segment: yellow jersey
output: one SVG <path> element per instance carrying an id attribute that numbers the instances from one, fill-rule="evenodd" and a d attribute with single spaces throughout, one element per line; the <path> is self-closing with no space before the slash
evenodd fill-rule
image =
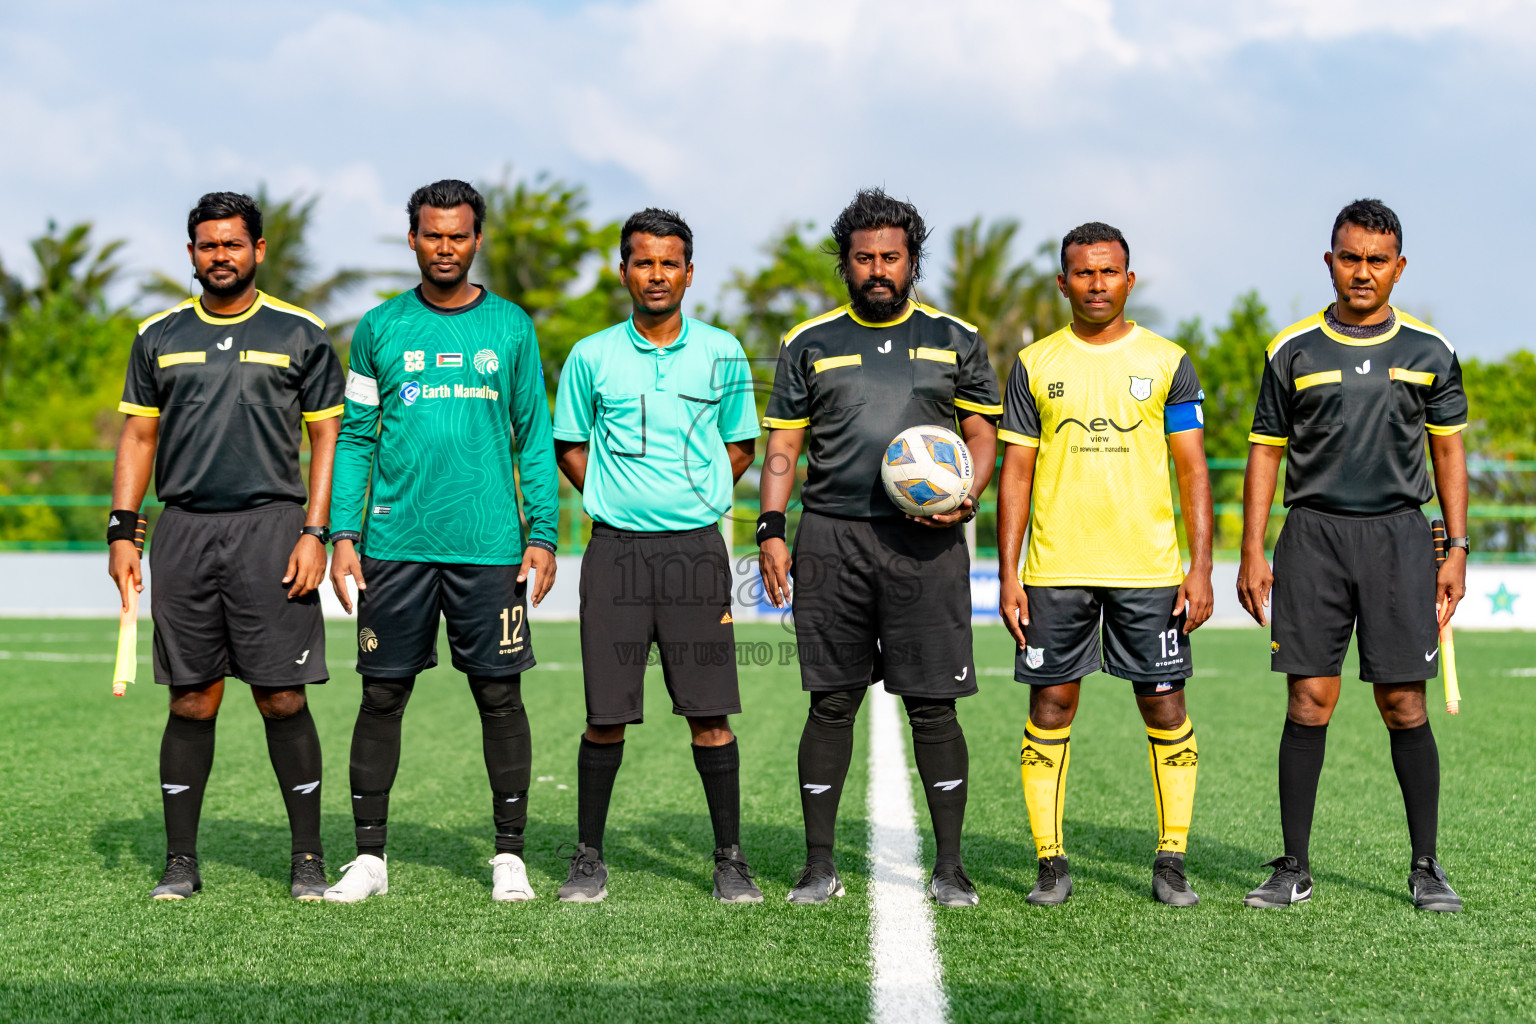
<path id="1" fill-rule="evenodd" d="M 1178 585 L 1184 578 L 1173 513 L 1166 433 L 1203 428 L 1199 404 L 1204 395 L 1188 355 L 1179 346 L 1133 323 L 1129 334 L 1109 344 L 1088 344 L 1077 337 L 1069 326 L 1021 350 L 1007 382 L 999 437 L 1003 442 L 1039 448 L 1033 477 L 1032 518 L 1020 582 L 1033 586 L 1102 586 L 1144 588 Z"/>

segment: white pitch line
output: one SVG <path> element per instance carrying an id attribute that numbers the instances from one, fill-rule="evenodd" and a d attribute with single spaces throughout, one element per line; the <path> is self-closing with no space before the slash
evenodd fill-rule
<path id="1" fill-rule="evenodd" d="M 935 946 L 931 904 L 926 897 L 906 747 L 896 698 L 876 683 L 869 696 L 870 744 L 867 810 L 870 827 L 871 896 L 872 1024 L 945 1024 L 948 1002 L 942 989 L 942 972 Z"/>

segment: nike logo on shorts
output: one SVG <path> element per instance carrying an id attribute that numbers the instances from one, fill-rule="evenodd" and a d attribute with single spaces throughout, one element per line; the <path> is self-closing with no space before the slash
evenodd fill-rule
<path id="1" fill-rule="evenodd" d="M 1438 652 L 1437 650 L 1432 650 L 1425 653 L 1424 658 L 1426 662 L 1432 661 L 1436 656 Z"/>

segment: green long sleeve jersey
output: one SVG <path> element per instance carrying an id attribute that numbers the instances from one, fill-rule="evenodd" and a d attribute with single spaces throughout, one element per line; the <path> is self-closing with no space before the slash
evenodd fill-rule
<path id="1" fill-rule="evenodd" d="M 534 324 L 521 308 L 482 289 L 478 300 L 451 310 L 427 303 L 417 288 L 369 310 L 355 329 L 333 480 L 332 528 L 361 532 L 360 550 L 374 558 L 403 561 L 484 564 L 521 563 L 525 545 L 516 488 L 521 483 L 530 539 L 553 547 L 558 535 L 558 485 L 550 418 Z"/>

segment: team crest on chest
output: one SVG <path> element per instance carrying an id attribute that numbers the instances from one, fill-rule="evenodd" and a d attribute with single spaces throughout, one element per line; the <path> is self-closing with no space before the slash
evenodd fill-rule
<path id="1" fill-rule="evenodd" d="M 1152 378 L 1144 378 L 1131 375 L 1129 388 L 1131 396 L 1139 401 L 1144 401 L 1151 397 Z"/>

